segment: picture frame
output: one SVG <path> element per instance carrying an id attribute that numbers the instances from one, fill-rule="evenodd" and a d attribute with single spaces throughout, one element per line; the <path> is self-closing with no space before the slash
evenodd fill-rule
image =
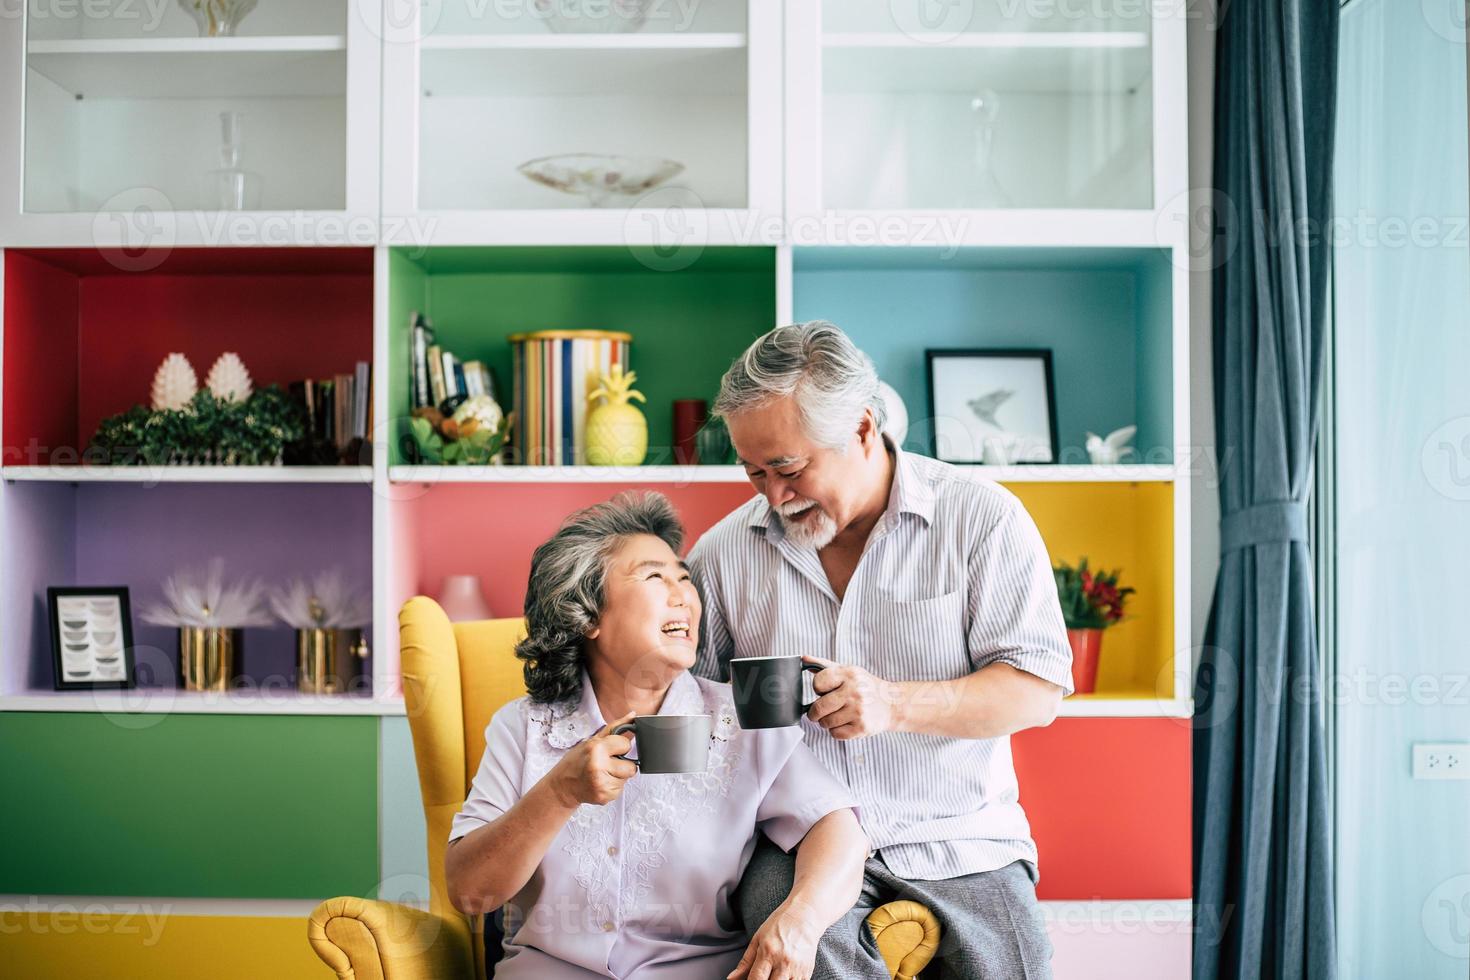
<path id="1" fill-rule="evenodd" d="M 46 588 L 52 647 L 55 690 L 104 689 L 130 689 L 136 686 L 135 662 L 129 593 L 127 586 L 54 586 Z"/>
<path id="2" fill-rule="evenodd" d="M 927 349 L 925 350 L 934 458 L 946 462 L 960 464 L 1054 464 L 1059 458 L 1052 351 L 1044 348 Z"/>

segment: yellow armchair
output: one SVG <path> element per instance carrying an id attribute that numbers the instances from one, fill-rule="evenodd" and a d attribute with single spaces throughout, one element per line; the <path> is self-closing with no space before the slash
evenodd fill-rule
<path id="1" fill-rule="evenodd" d="M 525 630 L 521 618 L 452 623 L 435 601 L 419 595 L 406 603 L 399 614 L 402 682 L 427 823 L 430 910 L 346 896 L 323 901 L 312 914 L 308 927 L 310 942 L 321 959 L 343 980 L 481 980 L 486 976 L 481 921 L 460 914 L 448 900 L 444 877 L 444 856 L 451 820 L 464 801 L 484 751 L 484 729 L 500 706 L 525 693 L 521 664 L 510 652 Z M 867 923 L 895 980 L 912 980 L 929 961 L 938 947 L 939 925 L 930 911 L 917 903 L 898 900 L 872 912 Z"/>

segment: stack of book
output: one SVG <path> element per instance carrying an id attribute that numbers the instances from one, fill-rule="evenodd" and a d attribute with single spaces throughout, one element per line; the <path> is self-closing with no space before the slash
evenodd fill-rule
<path id="1" fill-rule="evenodd" d="M 480 360 L 463 361 L 437 343 L 431 321 L 415 311 L 411 316 L 410 368 L 411 376 L 412 408 L 432 407 L 446 412 L 451 411 L 454 403 L 468 396 L 487 395 L 498 400 L 493 377 L 486 365 Z"/>
<path id="2" fill-rule="evenodd" d="M 353 372 L 337 374 L 325 379 L 307 379 L 291 382 L 287 388 L 301 407 L 308 423 L 306 445 L 303 449 L 309 458 L 302 461 L 320 464 L 330 462 L 358 462 L 356 448 L 369 441 L 374 419 L 371 392 L 371 362 L 358 361 Z"/>

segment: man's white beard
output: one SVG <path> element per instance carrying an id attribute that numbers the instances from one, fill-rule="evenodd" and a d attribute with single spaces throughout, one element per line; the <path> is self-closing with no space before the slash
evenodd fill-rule
<path id="1" fill-rule="evenodd" d="M 776 510 L 787 538 L 795 545 L 820 550 L 834 539 L 838 530 L 835 521 L 815 504 L 808 502 L 785 504 Z M 814 512 L 799 522 L 793 522 L 788 516 L 802 511 L 806 507 L 810 507 Z"/>

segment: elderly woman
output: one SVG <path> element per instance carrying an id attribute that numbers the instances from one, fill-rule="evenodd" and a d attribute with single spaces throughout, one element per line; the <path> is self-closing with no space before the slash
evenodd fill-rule
<path id="1" fill-rule="evenodd" d="M 457 909 L 474 916 L 505 906 L 504 957 L 495 969 L 496 978 L 575 978 L 804 980 L 812 973 L 818 939 L 855 904 L 868 849 L 847 791 L 809 754 L 798 727 L 745 731 L 735 721 L 730 688 L 692 675 L 702 605 L 679 553 L 684 533 L 666 497 L 624 494 L 575 514 L 534 554 L 525 606 L 529 635 L 517 648 L 530 694 L 498 710 L 486 732 L 486 750 L 467 801 L 454 819 L 446 859 L 447 888 Z M 711 746 L 706 770 L 687 774 L 638 774 L 636 739 L 611 732 L 637 715 L 711 715 Z M 730 898 L 755 847 L 757 829 L 796 857 L 795 883 L 785 901 L 748 942 Z"/>

